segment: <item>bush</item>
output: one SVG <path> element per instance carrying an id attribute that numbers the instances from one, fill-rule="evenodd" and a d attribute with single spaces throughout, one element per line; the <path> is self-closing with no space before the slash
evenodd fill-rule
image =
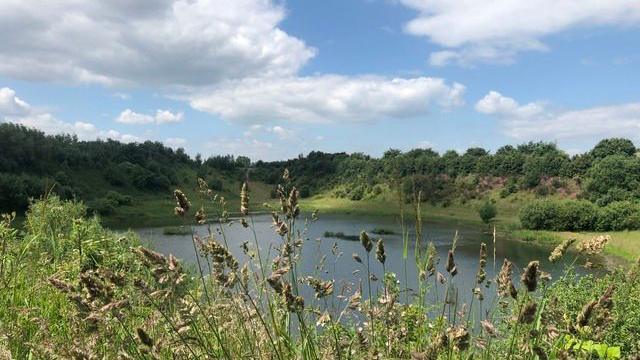
<path id="1" fill-rule="evenodd" d="M 105 199 L 111 202 L 116 204 L 117 206 L 124 205 L 130 205 L 132 204 L 132 200 L 131 196 L 122 194 L 116 191 L 110 191 L 105 195 Z"/>
<path id="2" fill-rule="evenodd" d="M 521 224 L 525 229 L 540 230 L 567 231 L 614 231 L 640 229 L 640 204 L 628 201 L 614 202 L 604 207 L 600 207 L 586 200 L 566 200 L 562 201 L 548 200 L 541 200 L 530 203 L 521 209 L 520 216 Z"/>
<path id="3" fill-rule="evenodd" d="M 560 205 L 557 201 L 547 200 L 540 200 L 529 203 L 522 208 L 520 214 L 520 220 L 523 227 L 527 229 L 538 230 L 558 230 L 560 227 L 559 222 L 561 211 Z"/>
<path id="4" fill-rule="evenodd" d="M 623 201 L 619 202 L 614 202 L 602 208 L 598 217 L 596 225 L 596 230 L 603 231 L 613 231 L 637 229 L 640 228 L 640 204 L 628 201 Z"/>
<path id="5" fill-rule="evenodd" d="M 107 198 L 98 198 L 88 203 L 88 208 L 90 212 L 94 212 L 103 215 L 108 215 L 113 214 L 118 206 L 118 204 L 115 200 Z"/>
<path id="6" fill-rule="evenodd" d="M 497 210 L 495 205 L 492 203 L 488 201 L 486 201 L 478 210 L 480 217 L 484 223 L 488 224 L 493 219 L 494 219 L 497 214 Z"/>

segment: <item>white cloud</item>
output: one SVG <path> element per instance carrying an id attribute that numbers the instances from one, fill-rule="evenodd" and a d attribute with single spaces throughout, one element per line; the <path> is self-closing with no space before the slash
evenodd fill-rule
<path id="1" fill-rule="evenodd" d="M 183 147 L 187 144 L 187 140 L 183 138 L 175 137 L 177 138 L 169 138 L 165 139 L 164 144 L 170 147 L 175 149 L 178 148 Z"/>
<path id="2" fill-rule="evenodd" d="M 240 81 L 227 82 L 205 93 L 195 94 L 189 97 L 191 106 L 199 110 L 215 114 L 226 120 L 256 123 L 274 120 L 309 123 L 323 123 L 353 121 L 365 121 L 404 118 L 427 115 L 435 105 L 446 108 L 463 105 L 464 86 L 457 83 L 449 85 L 443 79 L 422 77 L 409 79 L 399 78 L 390 79 L 376 76 L 351 77 L 332 75 L 321 75 L 308 77 L 293 77 L 274 79 L 247 79 Z"/>
<path id="3" fill-rule="evenodd" d="M 124 109 L 118 116 L 114 121 L 125 124 L 150 124 L 154 123 L 158 124 L 171 123 L 182 122 L 184 118 L 183 113 L 173 113 L 167 110 L 163 110 L 159 109 L 154 116 L 135 112 L 130 109 Z"/>
<path id="4" fill-rule="evenodd" d="M 270 129 L 270 131 L 276 135 L 279 139 L 284 140 L 292 139 L 295 135 L 295 131 L 281 127 L 282 126 L 275 126 Z"/>
<path id="5" fill-rule="evenodd" d="M 277 27 L 286 15 L 285 9 L 269 0 L 174 0 L 112 1 L 74 0 L 48 1 L 29 1 L 10 0 L 0 2 L 0 75 L 31 80 L 99 83 L 111 85 L 160 85 L 182 87 L 209 85 L 223 80 L 243 78 L 249 76 L 284 76 L 293 74 L 317 52 L 299 39 L 289 35 Z"/>
<path id="6" fill-rule="evenodd" d="M 74 134 L 81 140 L 93 140 L 97 138 L 107 139 L 108 138 L 125 142 L 139 142 L 143 140 L 136 136 L 128 134 L 123 134 L 114 130 L 101 130 L 91 123 L 78 121 L 73 123 L 60 120 L 56 118 L 50 113 L 38 110 L 19 98 L 13 89 L 6 88 L 0 88 L 0 121 L 14 123 L 37 129 L 47 134 Z"/>
<path id="7" fill-rule="evenodd" d="M 6 87 L 2 87 L 4 88 L 0 88 L 0 115 L 11 116 L 17 116 L 24 115 L 28 114 L 30 110 L 30 106 L 24 101 L 17 97 L 14 90 Z"/>
<path id="8" fill-rule="evenodd" d="M 631 103 L 574 110 L 554 110 L 540 102 L 521 105 L 514 99 L 504 96 L 497 92 L 491 91 L 476 104 L 476 110 L 482 113 L 497 116 L 502 120 L 505 133 L 510 136 L 519 139 L 571 139 L 612 137 L 612 136 L 640 138 L 640 103 Z"/>
<path id="9" fill-rule="evenodd" d="M 420 141 L 417 145 L 418 148 L 425 149 L 432 149 L 436 146 L 433 143 L 427 140 L 422 140 L 424 141 Z"/>
<path id="10" fill-rule="evenodd" d="M 547 36 L 571 29 L 604 26 L 636 26 L 640 24 L 640 3 L 636 0 L 566 0 L 562 1 L 552 0 L 525 1 L 519 0 L 499 0 L 495 1 L 469 0 L 458 1 L 444 0 L 398 0 L 404 5 L 419 12 L 417 17 L 405 24 L 405 31 L 414 35 L 427 37 L 432 42 L 445 49 L 431 54 L 430 61 L 433 65 L 443 65 L 453 62 L 463 65 L 468 65 L 478 62 L 489 62 L 508 63 L 513 61 L 519 51 L 545 51 L 547 47 L 542 40 Z"/>
<path id="11" fill-rule="evenodd" d="M 157 110 L 155 117 L 155 121 L 159 124 L 168 123 L 173 123 L 182 122 L 184 117 L 183 113 L 173 113 L 167 110 Z"/>

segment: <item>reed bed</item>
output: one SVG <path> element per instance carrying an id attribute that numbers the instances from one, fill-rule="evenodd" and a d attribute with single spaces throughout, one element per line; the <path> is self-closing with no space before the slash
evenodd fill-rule
<path id="1" fill-rule="evenodd" d="M 277 190 L 279 205 L 270 207 L 273 229 L 281 241 L 273 249 L 256 236 L 250 203 L 250 186 L 245 183 L 241 190 L 240 219 L 230 219 L 226 200 L 207 187 L 205 180 L 198 181 L 200 198 L 219 209 L 212 215 L 194 207 L 181 190 L 175 190 L 175 213 L 190 231 L 197 264 L 189 268 L 172 255 L 161 254 L 142 246 L 134 234 L 116 234 L 102 228 L 97 219 L 83 217 L 83 205 L 50 197 L 31 204 L 24 230 L 12 227 L 13 215 L 4 215 L 0 227 L 0 358 L 85 359 L 516 359 L 637 358 L 640 353 L 640 262 L 602 277 L 577 277 L 570 266 L 560 279 L 552 280 L 534 259 L 521 271 L 506 258 L 496 278 L 487 278 L 486 266 L 491 260 L 496 268 L 495 244 L 478 244 L 478 268 L 463 269 L 456 267 L 456 237 L 442 264 L 432 243 L 423 240 L 420 194 L 416 195 L 416 228 L 411 239 L 403 223 L 404 267 L 415 266 L 418 274 L 418 289 L 410 289 L 406 274 L 388 273 L 384 238 L 362 231 L 359 237 L 363 249 L 349 258 L 343 257 L 336 243 L 332 252 L 334 259 L 319 259 L 318 268 L 337 261 L 353 261 L 363 268 L 361 281 L 337 287 L 338 280 L 330 277 L 331 272 L 302 273 L 298 265 L 308 241 L 306 234 L 318 216 L 315 212 L 308 219 L 301 216 L 298 193 L 287 170 Z M 240 261 L 230 251 L 225 228 L 241 225 L 250 240 L 241 245 L 248 261 Z M 571 256 L 584 259 L 599 255 L 609 240 L 606 236 L 579 242 Z M 476 283 L 467 299 L 460 298 L 455 276 L 464 271 L 476 273 Z M 550 255 L 554 262 L 566 255 L 574 240 L 562 243 Z M 190 223 L 206 224 L 206 233 L 196 233 Z M 413 243 L 415 256 L 412 260 L 406 250 Z M 373 291 L 372 282 L 380 281 L 381 291 Z M 303 298 L 306 288 L 314 295 Z"/>

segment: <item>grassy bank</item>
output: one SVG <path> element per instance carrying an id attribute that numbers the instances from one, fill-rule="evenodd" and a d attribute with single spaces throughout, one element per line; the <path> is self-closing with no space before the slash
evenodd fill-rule
<path id="1" fill-rule="evenodd" d="M 172 210 L 175 205 L 175 200 L 172 195 L 172 191 L 168 190 L 154 194 L 141 194 L 129 205 L 118 206 L 112 214 L 101 215 L 102 221 L 106 226 L 117 229 L 172 226 L 184 225 L 185 221 L 175 216 Z M 195 209 L 204 208 L 207 213 L 214 215 L 220 212 L 219 206 L 203 199 L 201 195 L 195 188 L 195 182 L 189 186 L 183 188 L 186 195 L 191 199 L 192 205 Z M 256 182 L 251 184 L 252 197 L 250 203 L 254 209 L 261 209 L 264 202 L 272 201 L 269 196 L 271 186 L 263 183 Z M 224 191 L 220 192 L 227 202 L 227 207 L 233 216 L 239 208 L 240 200 L 238 193 L 241 186 L 241 182 L 229 182 Z"/>
<path id="2" fill-rule="evenodd" d="M 400 213 L 400 204 L 393 196 L 387 196 L 357 201 L 333 197 L 325 194 L 305 199 L 301 202 L 302 210 L 311 211 L 317 209 L 323 213 L 381 216 L 390 216 L 397 217 Z M 444 221 L 454 223 L 465 223 L 478 225 L 482 224 L 477 211 L 486 199 L 474 199 L 464 202 L 456 201 L 446 205 L 425 203 L 421 203 L 421 210 L 425 219 L 429 221 Z M 525 194 L 504 199 L 492 195 L 488 198 L 494 200 L 497 210 L 497 216 L 495 221 L 500 227 L 513 228 L 518 226 L 518 210 L 530 196 Z M 404 204 L 404 211 L 407 216 L 414 216 L 415 212 L 412 204 Z"/>
<path id="3" fill-rule="evenodd" d="M 581 241 L 601 235 L 611 235 L 611 240 L 609 245 L 605 251 L 606 254 L 618 257 L 630 261 L 636 260 L 640 255 L 640 230 L 628 231 L 594 232 L 567 232 L 523 230 L 515 230 L 510 234 L 514 237 L 526 241 L 533 241 L 542 243 L 555 244 L 561 243 L 563 240 L 573 238 Z"/>

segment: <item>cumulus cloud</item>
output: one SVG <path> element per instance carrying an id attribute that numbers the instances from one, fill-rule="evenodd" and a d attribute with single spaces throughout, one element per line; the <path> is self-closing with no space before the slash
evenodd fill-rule
<path id="1" fill-rule="evenodd" d="M 74 134 L 81 140 L 93 140 L 97 138 L 118 140 L 124 142 L 139 142 L 143 140 L 136 136 L 129 134 L 123 134 L 114 130 L 101 130 L 91 123 L 78 121 L 76 122 L 66 122 L 58 119 L 51 114 L 37 109 L 18 97 L 13 89 L 4 87 L 0 89 L 0 121 L 5 122 L 11 122 L 40 130 L 47 134 Z"/>
<path id="2" fill-rule="evenodd" d="M 351 77 L 332 75 L 319 75 L 308 77 L 293 77 L 274 79 L 248 79 L 226 83 L 206 92 L 189 96 L 191 106 L 199 110 L 215 114 L 226 120 L 256 123 L 272 120 L 283 120 L 306 123 L 324 123 L 350 121 L 366 121 L 427 115 L 436 106 L 448 108 L 462 105 L 465 87 L 459 83 L 448 84 L 442 79 L 425 77 L 405 79 L 400 77 L 392 79 L 375 76 Z"/>
<path id="3" fill-rule="evenodd" d="M 99 83 L 111 85 L 162 85 L 174 87 L 208 85 L 224 80 L 243 78 L 249 76 L 282 76 L 295 74 L 301 66 L 314 56 L 316 51 L 301 40 L 282 31 L 278 26 L 286 14 L 285 9 L 269 0 L 167 0 L 113 1 L 73 0 L 49 1 L 26 1 L 11 0 L 0 2 L 0 74 L 11 77 L 32 80 Z"/>
<path id="4" fill-rule="evenodd" d="M 504 96 L 495 91 L 491 91 L 482 99 L 476 103 L 475 109 L 482 113 L 496 116 L 502 120 L 505 133 L 510 136 L 521 140 L 558 139 L 576 139 L 592 137 L 599 138 L 617 136 L 638 138 L 640 127 L 640 103 L 631 103 L 572 110 L 555 110 L 541 102 L 536 102 L 521 104 L 512 98 Z"/>
<path id="5" fill-rule="evenodd" d="M 570 0 L 566 1 L 546 0 L 533 1 L 511 0 L 502 0 L 490 2 L 479 0 L 456 1 L 444 0 L 399 0 L 400 3 L 418 12 L 417 17 L 405 24 L 405 31 L 414 35 L 427 37 L 432 42 L 445 49 L 431 54 L 430 61 L 433 65 L 444 65 L 450 63 L 468 65 L 478 62 L 492 62 L 507 63 L 513 61 L 519 51 L 544 51 L 548 47 L 543 41 L 545 37 L 570 29 L 603 26 L 636 26 L 640 24 L 640 4 L 635 0 L 613 0 L 609 1 L 591 0 Z"/>
<path id="6" fill-rule="evenodd" d="M 115 121 L 120 123 L 127 124 L 151 124 L 155 123 L 158 124 L 171 123 L 182 122 L 184 118 L 183 113 L 173 113 L 167 110 L 157 110 L 155 115 L 151 115 L 143 114 L 135 112 L 130 109 L 125 109 L 116 117 Z"/>

